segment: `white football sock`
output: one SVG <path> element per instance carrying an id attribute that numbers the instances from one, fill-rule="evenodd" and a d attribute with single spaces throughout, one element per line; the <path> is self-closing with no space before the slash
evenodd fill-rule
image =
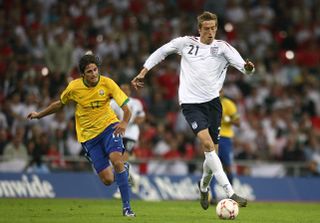
<path id="1" fill-rule="evenodd" d="M 129 171 L 129 178 L 132 184 L 131 187 L 132 192 L 135 193 L 139 193 L 140 177 L 140 176 L 133 165 L 131 165 Z"/>
<path id="2" fill-rule="evenodd" d="M 206 192 L 207 191 L 210 184 L 211 180 L 213 176 L 212 170 L 208 167 L 206 158 L 203 163 L 203 172 L 202 177 L 200 183 L 200 190 L 204 192 Z"/>
<path id="3" fill-rule="evenodd" d="M 212 152 L 204 152 L 205 156 L 204 166 L 208 166 L 202 171 L 204 172 L 201 181 L 201 190 L 206 188 L 208 187 L 211 180 L 211 177 L 209 181 L 208 180 L 208 172 L 207 168 L 211 170 L 217 181 L 219 185 L 221 185 L 224 189 L 227 194 L 228 197 L 231 197 L 234 193 L 234 191 L 224 171 L 220 160 L 215 151 L 210 151 Z M 204 173 L 207 172 L 207 174 Z"/>

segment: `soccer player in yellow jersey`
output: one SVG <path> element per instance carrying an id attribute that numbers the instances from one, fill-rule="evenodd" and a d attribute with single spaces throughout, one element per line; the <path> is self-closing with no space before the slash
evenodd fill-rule
<path id="1" fill-rule="evenodd" d="M 226 174 L 230 183 L 232 184 L 233 180 L 232 166 L 233 162 L 233 151 L 232 138 L 234 137 L 234 133 L 233 126 L 239 126 L 240 124 L 239 113 L 238 115 L 236 104 L 230 99 L 224 96 L 222 89 L 220 92 L 220 98 L 222 106 L 222 117 L 221 122 L 220 135 L 218 155 L 223 165 Z M 216 198 L 214 189 L 215 181 L 213 178 L 210 184 L 211 196 L 212 194 L 211 202 L 215 204 Z"/>
<path id="2" fill-rule="evenodd" d="M 129 217 L 134 217 L 135 215 L 130 206 L 130 199 L 128 179 L 128 173 L 125 167 L 123 157 L 124 148 L 122 138 L 124 134 L 131 116 L 131 112 L 127 105 L 128 97 L 112 79 L 100 75 L 98 67 L 100 63 L 98 58 L 91 54 L 83 56 L 80 60 L 79 65 L 79 69 L 81 73 L 81 77 L 70 82 L 66 89 L 62 93 L 59 100 L 52 103 L 40 112 L 31 112 L 27 117 L 30 119 L 38 119 L 56 112 L 64 107 L 64 105 L 70 101 L 74 101 L 76 104 L 75 114 L 77 138 L 82 145 L 88 159 L 92 163 L 102 182 L 106 185 L 111 185 L 115 180 L 120 189 L 123 206 L 123 215 Z M 110 101 L 112 97 L 124 112 L 123 118 L 120 122 L 110 106 Z M 109 162 L 111 162 L 115 173 L 113 171 Z"/>

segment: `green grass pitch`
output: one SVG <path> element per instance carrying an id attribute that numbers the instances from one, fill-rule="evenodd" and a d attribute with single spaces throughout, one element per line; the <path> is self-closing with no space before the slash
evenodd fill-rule
<path id="1" fill-rule="evenodd" d="M 211 206 L 207 211 L 202 210 L 198 201 L 172 201 L 150 202 L 135 200 L 132 201 L 132 206 L 137 215 L 137 218 L 126 218 L 122 216 L 121 207 L 121 202 L 117 200 L 70 199 L 8 199 L 0 198 L 0 223 L 16 223 L 14 222 L 26 223 L 30 222 L 35 223 L 57 222 L 76 223 L 102 222 L 111 223 L 132 222 L 147 223 L 203 223 L 224 222 L 229 220 L 220 220 L 215 213 L 215 206 Z M 239 215 L 233 222 L 246 223 L 303 223 L 301 222 L 311 223 L 320 222 L 320 203 L 258 202 L 252 202 L 245 208 L 240 208 Z"/>

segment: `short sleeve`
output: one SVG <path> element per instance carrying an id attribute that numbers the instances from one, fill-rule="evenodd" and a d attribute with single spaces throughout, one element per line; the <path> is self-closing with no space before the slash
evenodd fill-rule
<path id="1" fill-rule="evenodd" d="M 60 96 L 60 99 L 61 103 L 65 105 L 71 98 L 70 99 L 71 91 L 71 84 L 69 84 L 65 90 L 64 90 Z"/>
<path id="2" fill-rule="evenodd" d="M 108 88 L 110 88 L 110 92 L 111 92 L 113 98 L 117 104 L 121 107 L 127 103 L 129 99 L 128 98 L 128 97 L 121 89 L 112 79 L 108 78 Z"/>

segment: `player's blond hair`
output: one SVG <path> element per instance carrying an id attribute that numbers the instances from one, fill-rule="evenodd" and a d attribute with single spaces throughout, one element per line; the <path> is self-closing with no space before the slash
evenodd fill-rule
<path id="1" fill-rule="evenodd" d="M 202 25 L 203 22 L 206 21 L 214 20 L 217 21 L 218 24 L 218 18 L 216 14 L 206 11 L 205 10 L 202 14 L 197 17 L 198 24 L 198 28 L 201 29 Z"/>

